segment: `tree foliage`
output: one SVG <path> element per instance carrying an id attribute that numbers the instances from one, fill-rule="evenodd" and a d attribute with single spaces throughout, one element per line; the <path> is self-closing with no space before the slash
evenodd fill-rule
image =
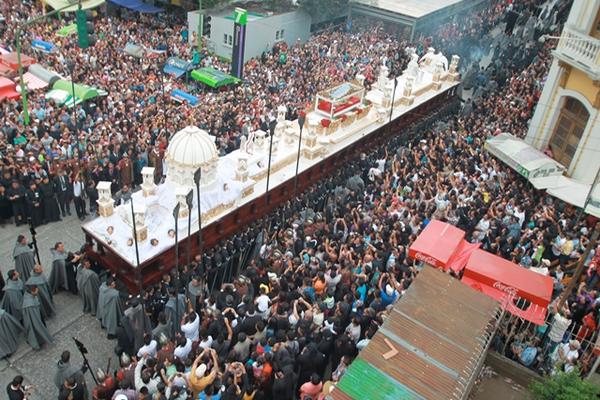
<path id="1" fill-rule="evenodd" d="M 324 21 L 335 18 L 346 13 L 347 11 L 349 0 L 298 0 L 298 4 L 306 10 L 313 18 Z"/>
<path id="2" fill-rule="evenodd" d="M 596 386 L 587 381 L 582 380 L 577 371 L 567 373 L 559 373 L 540 382 L 533 382 L 530 387 L 534 400 L 591 400 L 596 399 L 600 391 Z"/>

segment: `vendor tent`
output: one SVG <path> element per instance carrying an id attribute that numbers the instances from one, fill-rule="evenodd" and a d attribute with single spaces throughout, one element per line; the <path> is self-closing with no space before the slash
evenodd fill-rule
<path id="1" fill-rule="evenodd" d="M 585 208 L 584 212 L 591 215 L 600 218 L 600 188 L 598 184 L 594 185 L 593 190 L 591 184 L 582 182 L 562 175 L 557 181 L 554 186 L 547 189 L 547 193 L 567 203 L 575 206 L 579 208 Z M 588 195 L 590 195 L 591 190 L 591 195 L 588 200 Z"/>
<path id="2" fill-rule="evenodd" d="M 73 86 L 71 81 L 59 79 L 53 85 L 53 89 L 45 95 L 47 99 L 52 99 L 60 105 L 64 105 L 68 107 L 71 107 L 84 101 L 92 99 L 99 96 L 104 96 L 108 94 L 106 91 L 88 86 L 87 85 L 75 84 L 74 89 L 75 96 L 73 98 Z"/>
<path id="3" fill-rule="evenodd" d="M 32 43 L 32 48 L 36 50 L 44 53 L 48 53 L 52 52 L 56 50 L 56 46 L 53 44 L 45 41 L 39 40 L 33 40 Z"/>
<path id="4" fill-rule="evenodd" d="M 422 261 L 434 267 L 442 269 L 446 271 L 450 269 L 455 272 L 461 271 L 465 266 L 470 254 L 479 247 L 479 243 L 473 244 L 464 240 L 465 232 L 453 225 L 436 220 L 431 220 L 409 249 L 409 256 L 416 260 Z"/>
<path id="5" fill-rule="evenodd" d="M 17 75 L 19 66 L 18 60 L 18 56 L 16 52 L 12 52 L 0 55 L 0 75 L 8 77 L 12 77 Z M 27 68 L 36 62 L 34 58 L 21 53 L 21 63 L 23 68 Z"/>
<path id="6" fill-rule="evenodd" d="M 191 77 L 196 80 L 205 84 L 210 87 L 214 88 L 218 88 L 224 86 L 241 82 L 241 80 L 231 75 L 225 73 L 216 69 L 209 67 L 198 69 L 191 72 Z"/>
<path id="7" fill-rule="evenodd" d="M 56 34 L 61 37 L 66 37 L 77 32 L 77 25 L 74 23 L 67 25 L 58 30 Z"/>
<path id="8" fill-rule="evenodd" d="M 108 0 L 114 4 L 126 8 L 142 13 L 159 13 L 164 12 L 164 9 L 145 3 L 141 0 Z"/>
<path id="9" fill-rule="evenodd" d="M 176 57 L 171 57 L 167 59 L 167 60 L 163 69 L 165 73 L 172 75 L 176 78 L 179 78 L 190 70 L 192 65 L 191 63 Z"/>
<path id="10" fill-rule="evenodd" d="M 559 177 L 562 175 L 565 168 L 553 159 L 520 139 L 508 133 L 501 133 L 488 139 L 485 144 L 484 148 L 489 152 L 530 181 L 536 189 L 545 189 L 554 186 Z"/>
<path id="11" fill-rule="evenodd" d="M 0 101 L 7 99 L 16 99 L 20 97 L 20 94 L 16 90 L 16 84 L 9 79 L 4 77 L 0 77 Z"/>
<path id="12" fill-rule="evenodd" d="M 462 282 L 498 301 L 502 302 L 510 313 L 538 325 L 544 325 L 547 308 L 551 299 L 553 288 L 553 282 L 552 278 L 527 269 L 495 255 L 481 250 L 476 250 L 471 255 L 464 270 Z"/>
<path id="13" fill-rule="evenodd" d="M 53 84 L 60 79 L 60 76 L 56 73 L 48 70 L 38 64 L 34 64 L 29 67 L 29 71 L 22 76 L 29 90 L 34 90 L 41 89 Z"/>
<path id="14" fill-rule="evenodd" d="M 99 96 L 100 95 L 97 89 L 89 86 L 78 84 L 74 84 L 74 93 L 77 98 L 83 101 L 89 100 Z M 53 84 L 53 89 L 57 89 L 65 91 L 72 95 L 73 87 L 71 81 L 64 80 L 60 79 Z"/>
<path id="15" fill-rule="evenodd" d="M 62 12 L 72 12 L 76 11 L 79 7 L 78 2 L 71 0 L 44 0 L 46 4 L 56 10 L 59 9 L 63 9 Z M 88 9 L 92 9 L 97 7 L 105 3 L 105 0 L 81 0 L 81 8 L 85 10 Z M 70 7 L 66 7 L 70 4 L 73 5 Z"/>
<path id="16" fill-rule="evenodd" d="M 199 101 L 198 98 L 190 94 L 178 89 L 176 89 L 171 92 L 171 98 L 176 101 L 181 103 L 184 102 L 184 101 L 193 106 L 197 105 Z"/>
<path id="17" fill-rule="evenodd" d="M 137 58 L 141 58 L 144 57 L 145 52 L 143 47 L 132 43 L 127 43 L 124 49 L 124 52 L 132 56 Z"/>

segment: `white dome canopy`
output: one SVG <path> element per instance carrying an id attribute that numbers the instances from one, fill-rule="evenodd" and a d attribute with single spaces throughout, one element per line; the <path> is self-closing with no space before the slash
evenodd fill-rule
<path id="1" fill-rule="evenodd" d="M 194 173 L 200 166 L 202 169 L 201 186 L 207 186 L 213 184 L 216 178 L 216 169 L 219 158 L 214 136 L 210 136 L 206 131 L 194 126 L 188 126 L 175 134 L 171 139 L 165 155 L 165 160 L 167 164 L 167 180 L 177 186 L 190 187 L 194 187 Z"/>
<path id="2" fill-rule="evenodd" d="M 194 126 L 188 126 L 175 134 L 171 139 L 167 149 L 166 156 L 169 163 L 176 163 L 182 166 L 191 167 L 197 167 L 213 161 L 219 157 L 215 143 L 215 137 L 209 135 L 206 131 Z"/>

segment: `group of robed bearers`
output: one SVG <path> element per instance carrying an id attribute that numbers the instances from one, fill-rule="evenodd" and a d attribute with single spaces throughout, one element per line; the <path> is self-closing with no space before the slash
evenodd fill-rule
<path id="1" fill-rule="evenodd" d="M 112 275 L 102 281 L 89 260 L 81 255 L 66 253 L 63 243 L 59 242 L 51 249 L 52 259 L 50 275 L 47 280 L 42 268 L 35 260 L 35 253 L 24 236 L 19 235 L 13 254 L 16 268 L 9 271 L 7 281 L 3 290 L 3 297 L 0 303 L 0 359 L 15 352 L 18 347 L 19 337 L 23 333 L 28 343 L 35 349 L 39 349 L 43 344 L 53 342 L 45 321 L 56 314 L 53 296 L 62 290 L 78 294 L 82 300 L 84 313 L 89 313 L 98 319 L 110 338 L 118 338 L 118 348 L 141 347 L 144 333 L 151 332 L 151 325 L 138 298 L 131 299 L 127 304 L 127 309 L 123 309 L 122 294 L 117 288 L 117 283 Z M 166 307 L 171 321 L 177 321 L 175 296 Z M 180 314 L 184 309 L 184 304 L 179 305 Z"/>
<path id="2" fill-rule="evenodd" d="M 15 352 L 18 347 L 19 337 L 23 333 L 28 343 L 35 349 L 39 349 L 43 344 L 53 342 L 45 321 L 56 314 L 53 295 L 62 290 L 78 293 L 82 299 L 84 312 L 97 316 L 112 336 L 116 335 L 122 312 L 118 292 L 112 279 L 104 283 L 104 296 L 100 296 L 100 280 L 98 275 L 92 268 L 90 260 L 76 254 L 72 255 L 65 252 L 63 244 L 59 242 L 51 249 L 52 261 L 50 276 L 47 280 L 41 266 L 36 263 L 34 251 L 23 235 L 19 235 L 13 253 L 15 268 L 9 271 L 0 302 L 0 359 Z"/>

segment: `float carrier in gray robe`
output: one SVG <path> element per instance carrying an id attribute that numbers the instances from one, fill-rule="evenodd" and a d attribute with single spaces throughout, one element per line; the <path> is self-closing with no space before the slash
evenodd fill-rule
<path id="1" fill-rule="evenodd" d="M 40 302 L 41 310 L 42 314 L 45 319 L 51 317 L 56 314 L 56 309 L 53 300 L 53 296 L 48 282 L 46 278 L 43 274 L 37 274 L 33 272 L 32 276 L 26 281 L 25 286 L 37 286 L 38 290 L 38 297 Z"/>
<path id="2" fill-rule="evenodd" d="M 52 260 L 51 273 L 49 279 L 49 283 L 52 293 L 54 294 L 58 292 L 61 287 L 68 292 L 69 290 L 68 280 L 66 270 L 66 263 L 67 253 L 64 252 L 62 253 L 54 249 L 51 249 Z"/>
<path id="3" fill-rule="evenodd" d="M 51 343 L 53 339 L 42 320 L 40 305 L 39 299 L 35 296 L 28 292 L 25 292 L 23 299 L 23 323 L 25 330 L 27 341 L 33 349 L 37 350 L 40 349 L 43 344 L 47 343 Z"/>
<path id="4" fill-rule="evenodd" d="M 15 281 L 10 279 L 6 283 L 6 285 L 3 289 L 4 295 L 0 302 L 0 307 L 10 314 L 19 321 L 22 321 L 23 288 L 23 283 L 20 279 Z"/>
<path id="5" fill-rule="evenodd" d="M 18 348 L 19 340 L 24 328 L 12 315 L 0 308 L 0 359 L 4 358 L 14 353 Z"/>
<path id="6" fill-rule="evenodd" d="M 27 281 L 31 275 L 35 264 L 35 258 L 33 250 L 27 245 L 24 245 L 18 242 L 17 242 L 13 251 L 13 257 L 15 261 L 15 268 L 19 273 L 23 282 Z"/>
<path id="7" fill-rule="evenodd" d="M 120 299 L 120 294 L 118 290 L 108 287 L 103 297 L 104 301 L 102 307 L 103 314 L 102 317 L 102 322 L 106 329 L 109 335 L 116 335 L 118 327 L 123 315 L 123 312 Z"/>
<path id="8" fill-rule="evenodd" d="M 104 322 L 103 321 L 104 309 L 105 295 L 108 289 L 109 289 L 105 280 L 100 284 L 99 290 L 96 317 L 101 323 L 101 328 L 105 328 Z"/>
<path id="9" fill-rule="evenodd" d="M 98 275 L 93 270 L 84 268 L 79 264 L 77 271 L 77 286 L 79 294 L 83 301 L 83 313 L 91 313 L 92 317 L 96 315 L 99 296 L 99 291 L 100 283 Z"/>

